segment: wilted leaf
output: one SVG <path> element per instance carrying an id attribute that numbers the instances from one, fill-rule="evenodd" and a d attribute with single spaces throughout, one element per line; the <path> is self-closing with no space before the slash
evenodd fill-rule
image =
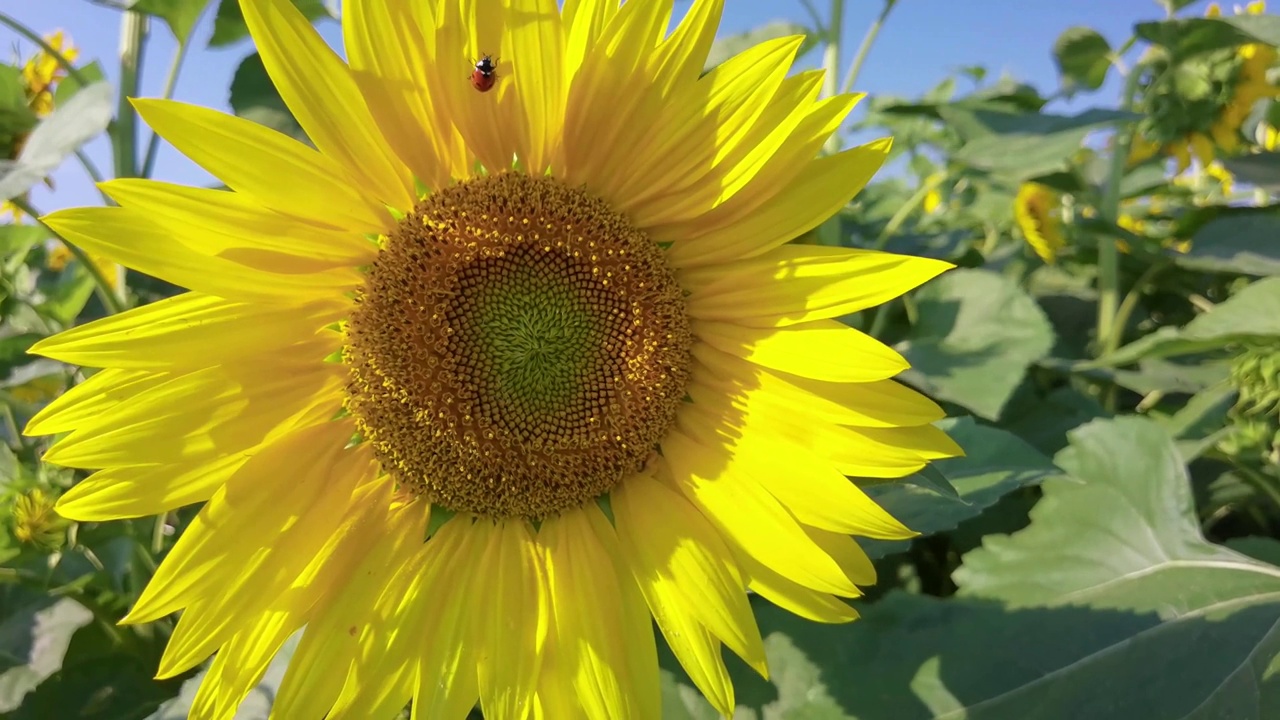
<path id="1" fill-rule="evenodd" d="M 734 56 L 763 42 L 789 36 L 804 35 L 805 39 L 797 55 L 797 60 L 816 46 L 815 32 L 806 27 L 790 21 L 776 20 L 742 33 L 719 38 L 714 42 L 704 65 L 704 70 L 708 71 Z"/>
<path id="2" fill-rule="evenodd" d="M 111 86 L 106 83 L 98 83 L 80 91 L 65 104 L 57 108 L 32 131 L 16 161 L 0 161 L 0 200 L 6 200 L 21 195 L 45 178 L 79 147 L 104 131 L 111 119 L 113 103 Z"/>
<path id="3" fill-rule="evenodd" d="M 1060 35 L 1054 44 L 1053 51 L 1055 62 L 1066 86 L 1076 85 L 1096 89 L 1100 88 L 1111 65 L 1111 49 L 1106 39 L 1096 31 L 1090 28 L 1077 26 L 1069 28 Z"/>
<path id="4" fill-rule="evenodd" d="M 221 0 L 215 17 L 213 33 L 209 42 L 209 47 L 219 47 L 231 44 L 248 37 L 248 30 L 238 0 Z M 317 19 L 332 17 L 323 0 L 292 0 L 293 4 L 310 20 L 314 23 Z"/>
<path id="5" fill-rule="evenodd" d="M 280 96 L 266 72 L 260 56 L 256 53 L 249 56 L 239 65 L 231 82 L 229 104 L 235 114 L 308 143 L 306 135 Z"/>
<path id="6" fill-rule="evenodd" d="M 199 17 L 207 6 L 210 0 L 139 0 L 130 6 L 131 10 L 145 13 L 159 17 L 168 25 L 171 31 L 180 44 L 185 44 Z"/>
<path id="7" fill-rule="evenodd" d="M 921 289 L 915 297 L 918 307 L 918 319 L 907 338 L 897 347 L 911 363 L 912 369 L 902 375 L 905 381 L 940 399 L 957 403 L 988 419 L 996 419 L 1030 364 L 1046 355 L 1053 346 L 1053 333 L 1048 319 L 1032 298 L 1012 281 L 991 271 L 962 269 L 949 272 Z"/>
<path id="8" fill-rule="evenodd" d="M 1049 459 L 1009 432 L 975 423 L 972 418 L 944 420 L 940 425 L 965 450 L 966 456 L 935 461 L 925 472 L 900 480 L 868 484 L 864 488 L 873 499 L 910 528 L 926 536 L 954 528 L 963 521 L 975 517 L 1007 493 L 1039 482 L 1060 472 Z M 859 540 L 872 558 L 906 550 L 910 542 Z"/>
<path id="9" fill-rule="evenodd" d="M 1092 364 L 1096 366 L 1118 366 L 1130 364 L 1141 359 L 1182 355 L 1221 349 L 1229 345 L 1251 339 L 1280 337 L 1280 278 L 1274 277 L 1256 281 L 1215 307 L 1212 311 L 1196 317 L 1183 328 L 1165 327 L 1125 346 Z"/>

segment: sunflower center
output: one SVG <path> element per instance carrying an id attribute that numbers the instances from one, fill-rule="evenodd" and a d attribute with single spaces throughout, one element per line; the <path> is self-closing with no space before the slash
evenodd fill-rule
<path id="1" fill-rule="evenodd" d="M 692 341 L 682 293 L 658 246 L 601 201 L 550 178 L 508 173 L 468 181 L 426 197 L 393 231 L 371 268 L 348 326 L 344 355 L 351 369 L 347 405 L 384 466 L 402 486 L 450 510 L 494 516 L 540 518 L 590 501 L 642 467 L 673 420 L 688 378 Z"/>

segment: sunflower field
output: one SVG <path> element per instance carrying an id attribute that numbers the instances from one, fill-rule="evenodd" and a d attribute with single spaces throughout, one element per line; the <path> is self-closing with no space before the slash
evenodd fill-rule
<path id="1" fill-rule="evenodd" d="M 125 719 L 852 720 L 1277 720 L 1280 710 L 1280 18 L 1264 6 L 1156 0 L 1124 36 L 1072 25 L 1041 51 L 1058 70 L 1050 87 L 960 64 L 924 95 L 861 94 L 863 64 L 910 0 L 877 0 L 868 27 L 851 28 L 845 0 L 777 2 L 777 20 L 739 30 L 740 0 L 83 0 L 120 24 L 119 56 L 89 57 L 75 41 L 79 20 L 36 27 L 36 0 L 0 2 L 0 195 L 0 716 L 17 720 Z M 225 109 L 185 103 L 176 80 L 193 57 L 239 51 Z M 164 176 L 163 152 L 182 154 L 213 178 L 201 186 Z M 142 76 L 166 72 L 157 37 L 175 48 L 160 97 L 142 92 Z M 54 174 L 89 177 L 92 196 L 68 198 Z"/>

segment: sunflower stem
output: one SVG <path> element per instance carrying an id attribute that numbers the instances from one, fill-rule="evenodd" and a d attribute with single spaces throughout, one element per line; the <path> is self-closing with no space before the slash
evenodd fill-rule
<path id="1" fill-rule="evenodd" d="M 116 126 L 113 136 L 113 146 L 115 158 L 115 178 L 137 177 L 137 116 L 128 99 L 137 95 L 148 27 L 147 16 L 134 11 L 126 11 L 122 15 L 119 51 L 120 57 L 120 86 L 118 92 Z"/>
<path id="2" fill-rule="evenodd" d="M 9 201 L 33 218 L 51 234 L 64 244 L 72 254 L 86 269 L 94 280 L 96 293 L 103 305 L 112 314 L 122 312 L 126 309 L 124 301 L 112 288 L 111 284 L 101 270 L 92 260 L 84 250 L 64 238 L 44 222 L 39 211 L 34 208 L 24 199 L 17 197 Z"/>
<path id="3" fill-rule="evenodd" d="M 1098 235 L 1098 289 L 1099 295 L 1096 339 L 1098 356 L 1109 354 L 1118 346 L 1123 337 L 1123 329 L 1116 328 L 1119 301 L 1118 280 L 1118 249 L 1114 238 L 1107 235 Z M 1118 127 L 1114 136 L 1108 174 L 1103 194 L 1100 213 L 1105 220 L 1114 225 L 1118 221 L 1122 179 L 1125 173 L 1134 131 L 1133 124 Z M 1125 111 L 1132 110 L 1142 74 L 1142 66 L 1138 65 L 1131 70 L 1126 80 L 1121 108 Z"/>
<path id="4" fill-rule="evenodd" d="M 174 92 L 177 80 L 184 62 L 189 42 L 189 41 L 180 42 L 175 49 L 168 71 L 162 93 L 163 99 L 170 99 Z M 158 133 L 152 131 L 146 150 L 141 172 L 141 177 L 147 178 L 151 176 L 158 153 L 161 138 Z"/>
<path id="5" fill-rule="evenodd" d="M 897 0 L 885 0 L 882 9 L 877 18 L 868 29 L 857 51 L 853 61 L 841 87 L 840 93 L 848 93 L 852 90 L 872 46 L 888 17 L 896 4 Z"/>
<path id="6" fill-rule="evenodd" d="M 828 98 L 839 93 L 839 83 L 840 63 L 843 29 L 844 0 L 831 0 L 830 16 L 825 31 L 826 46 L 824 52 L 824 85 L 821 97 Z M 826 152 L 837 152 L 842 144 L 838 131 L 829 137 L 825 145 Z"/>

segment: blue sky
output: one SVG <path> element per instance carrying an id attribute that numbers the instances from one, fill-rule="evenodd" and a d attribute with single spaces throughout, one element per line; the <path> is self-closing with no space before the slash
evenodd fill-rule
<path id="1" fill-rule="evenodd" d="M 900 0 L 867 59 L 856 89 L 872 94 L 919 95 L 959 67 L 978 64 L 988 67 L 993 78 L 1004 71 L 1050 94 L 1058 84 L 1051 53 L 1052 44 L 1061 31 L 1072 25 L 1092 25 L 1116 47 L 1127 39 L 1135 22 L 1163 17 L 1163 8 L 1154 0 Z M 0 0 L 4 11 L 41 33 L 62 27 L 81 50 L 81 61 L 98 59 L 114 81 L 119 29 L 119 12 L 84 0 Z M 174 95 L 178 99 L 226 110 L 227 89 L 238 63 L 253 50 L 248 41 L 215 50 L 204 49 L 212 29 L 213 2 L 201 21 Z M 800 0 L 727 0 L 721 34 L 736 33 L 778 18 L 802 21 L 807 17 Z M 52 194 L 40 187 L 31 199 L 43 213 L 57 208 L 101 202 L 81 168 L 72 160 L 55 172 L 57 191 Z M 159 96 L 175 44 L 164 24 L 152 22 L 140 95 Z M 851 57 L 864 32 L 881 8 L 880 0 L 845 0 L 845 53 Z M 175 182 L 207 185 L 209 177 L 167 145 L 159 155 L 154 178 Z M 1113 74 L 1100 95 L 1080 97 L 1051 109 L 1072 112 L 1094 104 L 1114 104 L 1119 85 Z M 108 173 L 111 153 L 104 139 L 91 143 L 87 153 Z M 26 55 L 32 47 L 1 27 L 0 40 L 6 52 L 16 46 Z M 319 29 L 332 46 L 341 48 L 339 23 L 323 22 Z M 677 13 L 683 13 L 689 0 L 676 0 Z M 1183 12 L 1200 13 L 1203 1 Z M 817 65 L 819 58 L 815 52 L 805 61 Z M 150 132 L 144 129 L 140 140 L 144 144 Z M 827 0 L 814 0 L 814 4 L 825 8 Z"/>

